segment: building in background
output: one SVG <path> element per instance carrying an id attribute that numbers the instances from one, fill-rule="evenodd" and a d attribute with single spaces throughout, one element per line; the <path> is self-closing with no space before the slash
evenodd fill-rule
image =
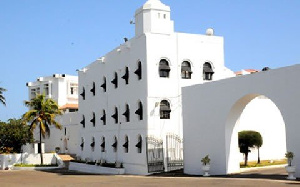
<path id="1" fill-rule="evenodd" d="M 58 149 L 60 153 L 67 153 L 76 154 L 77 148 L 78 136 L 79 138 L 78 129 L 78 113 L 77 115 L 78 107 L 78 77 L 64 74 L 52 74 L 54 76 L 40 77 L 34 82 L 29 82 L 27 83 L 29 99 L 35 98 L 37 94 L 45 94 L 46 98 L 50 98 L 56 101 L 60 109 L 63 110 L 63 115 L 57 117 L 57 121 L 62 125 L 62 130 L 57 129 L 53 126 L 50 126 L 50 137 L 47 137 L 43 140 L 45 144 L 45 152 L 52 152 Z M 35 140 L 39 141 L 39 128 L 37 127 L 35 131 L 34 136 Z"/>

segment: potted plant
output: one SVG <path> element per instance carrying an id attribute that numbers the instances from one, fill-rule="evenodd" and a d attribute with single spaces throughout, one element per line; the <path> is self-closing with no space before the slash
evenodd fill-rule
<path id="1" fill-rule="evenodd" d="M 288 177 L 286 178 L 290 180 L 294 180 L 297 178 L 293 176 L 295 175 L 294 174 L 296 170 L 296 167 L 292 165 L 292 161 L 294 157 L 294 153 L 292 152 L 287 152 L 285 155 L 286 159 L 287 157 L 288 165 L 285 167 L 287 172 L 288 172 Z"/>
<path id="2" fill-rule="evenodd" d="M 209 175 L 210 165 L 210 160 L 209 155 L 206 155 L 205 157 L 201 159 L 202 165 L 202 169 L 204 172 L 203 176 L 207 177 L 205 176 L 211 176 Z"/>
<path id="3" fill-rule="evenodd" d="M 58 153 L 60 152 L 60 147 L 55 147 L 55 152 Z"/>

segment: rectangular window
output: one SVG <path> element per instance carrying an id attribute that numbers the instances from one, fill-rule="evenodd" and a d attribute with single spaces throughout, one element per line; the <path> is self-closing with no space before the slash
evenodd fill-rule
<path id="1" fill-rule="evenodd" d="M 40 87 L 37 87 L 36 90 L 36 95 L 39 94 L 40 94 Z"/>
<path id="2" fill-rule="evenodd" d="M 46 96 L 49 95 L 49 84 L 44 84 L 43 92 Z"/>
<path id="3" fill-rule="evenodd" d="M 36 89 L 34 88 L 35 89 L 31 89 L 31 98 L 35 98 L 36 96 Z"/>
<path id="4" fill-rule="evenodd" d="M 78 95 L 78 84 L 74 83 L 70 83 L 70 94 L 73 95 Z"/>

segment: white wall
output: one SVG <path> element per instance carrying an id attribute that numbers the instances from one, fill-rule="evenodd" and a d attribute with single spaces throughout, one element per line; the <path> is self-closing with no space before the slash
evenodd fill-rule
<path id="1" fill-rule="evenodd" d="M 3 170 L 10 165 L 19 164 L 23 163 L 24 164 L 41 164 L 40 159 L 40 154 L 32 154 L 25 153 L 21 154 L 0 154 L 0 170 Z M 43 154 L 43 159 L 44 165 L 56 164 L 61 165 L 63 164 L 62 160 L 59 158 L 57 154 Z"/>
<path id="2" fill-rule="evenodd" d="M 287 150 L 295 153 L 295 155 L 300 155 L 300 150 L 298 145 L 299 139 L 298 133 L 300 130 L 298 123 L 298 118 L 300 114 L 298 107 L 300 103 L 298 99 L 300 92 L 296 85 L 299 78 L 300 64 L 292 66 L 264 72 L 227 79 L 200 85 L 183 88 L 183 120 L 185 123 L 183 132 L 184 134 L 184 172 L 190 174 L 202 174 L 200 160 L 208 153 L 211 158 L 211 170 L 212 174 L 225 174 L 239 171 L 239 151 L 237 141 L 237 132 L 236 123 L 246 105 L 257 96 L 264 95 L 273 101 L 281 112 L 286 128 L 286 142 Z M 295 157 L 294 164 L 300 163 L 300 157 Z M 195 95 L 201 96 L 206 99 L 194 99 Z M 300 176 L 298 168 L 295 175 Z"/>
<path id="3" fill-rule="evenodd" d="M 61 116 L 59 116 L 55 119 L 62 125 L 62 129 L 60 130 L 56 128 L 52 125 L 50 125 L 50 137 L 48 137 L 42 138 L 42 142 L 45 142 L 45 152 L 47 153 L 51 153 L 55 152 L 55 148 L 57 147 L 61 148 L 59 153 L 77 154 L 79 135 L 79 117 L 77 112 L 72 112 L 74 113 L 66 113 Z M 39 128 L 37 125 L 37 127 L 34 134 L 34 139 L 38 141 L 39 141 Z M 65 128 L 66 130 L 66 135 L 65 132 Z"/>
<path id="4" fill-rule="evenodd" d="M 136 141 L 139 134 L 144 139 L 147 133 L 146 129 L 147 113 L 146 102 L 147 85 L 145 51 L 144 45 L 146 37 L 142 36 L 138 39 L 132 39 L 107 54 L 103 60 L 98 60 L 86 67 L 84 71 L 79 72 L 79 95 L 85 87 L 85 101 L 80 95 L 79 102 L 79 121 L 83 120 L 81 115 L 85 115 L 85 129 L 80 123 L 80 136 L 78 142 L 79 145 L 81 144 L 81 138 L 84 138 L 84 151 L 78 145 L 78 154 L 83 160 L 87 158 L 93 160 L 97 160 L 104 159 L 108 162 L 113 162 L 118 161 L 123 163 L 126 168 L 126 172 L 135 173 L 146 173 L 145 162 L 145 148 L 143 151 L 143 153 L 137 153 L 135 145 L 139 142 Z M 142 101 L 143 105 L 144 119 L 140 121 L 135 113 L 138 107 L 138 101 Z M 142 79 L 138 80 L 137 75 L 133 73 L 137 68 L 138 61 L 141 61 L 142 67 Z M 130 122 L 126 122 L 123 114 L 127 103 L 130 108 Z M 126 134 L 129 138 L 129 153 L 124 153 L 123 145 Z M 129 84 L 126 85 L 124 79 L 120 78 L 125 74 L 125 67 L 129 67 Z M 114 112 L 114 107 L 118 108 L 118 122 L 116 125 L 114 120 L 111 116 Z M 102 153 L 100 147 L 102 137 L 106 138 L 106 151 Z M 118 75 L 118 88 L 115 88 L 111 82 L 114 78 L 115 71 Z M 114 152 L 112 146 L 115 135 L 118 140 L 118 151 Z M 107 90 L 105 93 L 101 86 L 103 83 L 103 77 L 106 77 Z M 99 119 L 103 116 L 102 110 L 106 110 L 106 125 Z M 90 121 L 93 116 L 93 112 L 95 112 L 96 119 L 95 128 Z M 95 138 L 95 148 L 93 152 L 90 145 L 93 137 Z M 96 91 L 95 96 L 90 92 L 95 81 Z M 146 143 L 143 140 L 143 149 Z"/>

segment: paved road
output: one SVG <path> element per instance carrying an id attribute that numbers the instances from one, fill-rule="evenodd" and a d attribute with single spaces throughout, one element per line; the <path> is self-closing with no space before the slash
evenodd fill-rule
<path id="1" fill-rule="evenodd" d="M 283 186 L 300 186 L 300 181 L 291 181 L 285 180 L 286 175 L 282 168 L 271 169 L 247 172 L 240 175 L 223 176 L 205 178 L 196 176 L 189 176 L 177 174 L 172 177 L 167 175 L 159 176 L 137 176 L 125 175 L 119 176 L 97 175 L 92 175 L 88 174 L 56 170 L 56 171 L 47 172 L 43 171 L 0 171 L 0 187 L 23 186 L 21 187 L 34 186 L 86 186 L 90 187 L 95 186 L 116 186 L 120 187 L 127 186 L 133 187 L 134 186 L 145 186 L 149 187 L 156 186 L 223 186 L 264 186 L 272 187 Z"/>

